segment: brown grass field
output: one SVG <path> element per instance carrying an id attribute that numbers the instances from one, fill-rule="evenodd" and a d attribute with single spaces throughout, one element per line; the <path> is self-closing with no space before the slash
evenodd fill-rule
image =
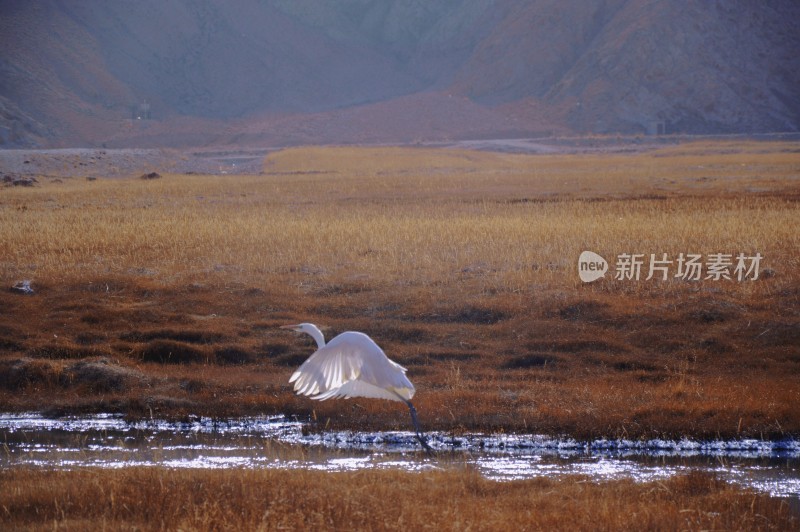
<path id="1" fill-rule="evenodd" d="M 419 391 L 415 399 L 425 428 L 450 431 L 482 429 L 593 436 L 779 437 L 800 432 L 799 231 L 800 147 L 794 143 L 690 143 L 645 153 L 537 156 L 399 148 L 311 148 L 284 150 L 268 157 L 263 176 L 169 175 L 162 179 L 46 180 L 39 188 L 0 189 L 0 274 L 7 288 L 21 279 L 32 279 L 35 296 L 0 290 L 0 410 L 64 412 L 122 411 L 134 416 L 298 414 L 350 429 L 407 427 L 407 411 L 399 404 L 366 400 L 315 402 L 294 395 L 286 379 L 313 350 L 313 340 L 276 328 L 282 324 L 308 320 L 326 327 L 328 337 L 347 329 L 367 332 L 408 370 Z M 614 257 L 623 252 L 677 256 L 682 253 L 762 254 L 759 280 L 679 280 L 614 280 Z M 612 261 L 606 278 L 584 285 L 577 276 L 577 256 L 587 248 Z"/>
<path id="2" fill-rule="evenodd" d="M 407 429 L 409 412 L 402 404 L 376 400 L 314 402 L 294 395 L 287 379 L 313 349 L 313 341 L 276 327 L 306 320 L 323 326 L 328 338 L 346 329 L 367 332 L 402 366 L 418 389 L 414 401 L 425 429 L 448 431 L 487 430 L 592 437 L 776 438 L 800 435 L 800 207 L 800 144 L 787 142 L 708 141 L 630 153 L 526 155 L 414 148 L 296 148 L 268 155 L 261 176 L 165 175 L 161 180 L 42 178 L 37 188 L 0 188 L 0 389 L 0 410 L 61 413 L 124 412 L 132 417 L 233 416 L 283 413 L 308 417 L 327 427 L 354 429 Z M 599 528 L 617 528 L 614 515 L 638 528 L 757 528 L 765 500 L 716 484 L 692 498 L 692 508 L 683 514 L 684 497 L 679 478 L 662 485 L 541 481 L 497 485 L 470 476 L 419 476 L 373 472 L 335 477 L 371 501 L 376 483 L 421 494 L 424 510 L 384 508 L 358 528 L 381 528 L 400 519 L 413 525 L 457 521 L 434 508 L 439 482 L 461 486 L 452 503 L 467 516 L 505 500 L 516 509 L 498 516 L 498 526 L 524 515 L 536 520 L 538 505 L 566 508 L 578 528 L 598 512 L 612 519 Z M 167 528 L 204 528 L 236 512 L 244 528 L 256 528 L 266 512 L 231 508 L 221 502 L 246 489 L 235 473 L 167 473 L 160 471 L 61 473 L 1 471 L 4 480 L 68 497 L 72 477 L 87 485 L 119 485 L 120 494 L 59 510 L 42 498 L 40 517 L 24 512 L 25 488 L 0 498 L 9 523 L 33 522 L 44 528 L 61 519 L 75 527 L 104 514 L 113 528 L 141 525 L 119 504 L 142 505 L 124 485 L 169 490 L 156 482 L 177 482 L 197 514 L 161 509 Z M 762 254 L 757 280 L 644 280 L 614 280 L 615 259 L 621 253 L 662 254 Z M 329 498 L 315 473 L 241 472 L 254 486 L 250 498 L 274 481 L 308 490 L 310 502 Z M 347 502 L 326 502 L 318 513 L 296 515 L 288 487 L 274 494 L 288 523 L 341 525 Z M 579 280 L 577 259 L 584 249 L 602 254 L 611 265 L 606 277 L 588 285 Z M 627 508 L 622 498 L 668 508 L 669 522 Z M 30 279 L 37 293 L 27 296 L 6 289 L 22 279 Z M 546 513 L 531 528 L 551 528 Z M 201 496 L 191 486 L 200 483 L 213 491 Z M 780 508 L 763 523 L 780 523 Z M 141 500 L 166 500 L 161 491 Z M 375 499 L 402 497 L 391 491 Z"/>
<path id="3" fill-rule="evenodd" d="M 22 469 L 0 470 L 0 525 L 5 530 L 393 530 L 795 530 L 799 522 L 787 502 L 739 491 L 711 476 L 695 473 L 658 482 L 637 484 L 631 481 L 593 483 L 579 477 L 557 481 L 546 479 L 500 483 L 485 479 L 472 470 L 420 473 L 369 471 L 350 473 L 273 470 L 172 470 L 153 468 L 117 470 L 88 470 L 61 472 Z"/>

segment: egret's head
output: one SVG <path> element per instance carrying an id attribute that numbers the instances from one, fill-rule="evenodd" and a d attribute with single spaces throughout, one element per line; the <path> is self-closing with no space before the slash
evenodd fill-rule
<path id="1" fill-rule="evenodd" d="M 301 324 L 285 325 L 280 327 L 280 328 L 308 334 L 314 338 L 320 348 L 325 345 L 324 335 L 323 334 L 318 327 L 310 323 L 299 323 Z"/>
<path id="2" fill-rule="evenodd" d="M 313 324 L 307 323 L 301 323 L 299 324 L 293 324 L 281 326 L 279 327 L 282 329 L 292 330 L 297 332 L 306 333 L 317 328 Z"/>

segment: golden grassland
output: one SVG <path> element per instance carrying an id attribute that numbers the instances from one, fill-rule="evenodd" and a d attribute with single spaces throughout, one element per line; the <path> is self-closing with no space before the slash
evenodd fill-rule
<path id="1" fill-rule="evenodd" d="M 574 252 L 587 246 L 614 251 L 646 245 L 645 251 L 753 249 L 780 254 L 796 242 L 793 221 L 797 188 L 798 153 L 778 152 L 687 155 L 673 148 L 646 154 L 528 156 L 442 150 L 338 148 L 294 149 L 276 153 L 267 159 L 265 176 L 171 176 L 151 183 L 134 180 L 69 181 L 33 189 L 3 191 L 3 271 L 5 276 L 53 276 L 58 279 L 126 275 L 140 267 L 164 282 L 187 279 L 231 278 L 254 284 L 274 282 L 292 270 L 312 271 L 326 279 L 366 278 L 369 283 L 405 282 L 432 285 L 471 265 L 486 264 L 491 281 L 506 279 L 524 290 L 543 278 L 561 289 L 574 279 L 529 269 L 536 266 L 574 268 Z"/>
<path id="2" fill-rule="evenodd" d="M 27 296 L 0 289 L 0 411 L 40 410 L 50 414 L 115 411 L 135 417 L 230 416 L 282 413 L 307 417 L 333 429 L 408 429 L 408 412 L 402 404 L 371 400 L 315 402 L 293 395 L 287 377 L 313 350 L 311 339 L 276 329 L 281 324 L 308 320 L 323 325 L 328 336 L 350 329 L 366 331 L 410 372 L 422 423 L 427 429 L 520 431 L 588 437 L 781 437 L 800 434 L 799 221 L 800 144 L 775 142 L 695 142 L 646 152 L 538 156 L 405 148 L 297 148 L 270 154 L 260 176 L 165 175 L 163 179 L 41 179 L 39 188 L 0 188 L 0 278 L 5 286 L 30 278 L 37 293 Z M 797 513 L 786 502 L 746 492 L 699 472 L 651 483 L 570 478 L 497 483 L 457 466 L 429 472 L 367 471 L 348 473 L 235 469 L 220 471 L 150 469 L 48 471 L 20 468 L 0 470 L 0 529 L 67 529 L 395 529 L 797 529 Z M 613 280 L 613 271 L 591 285 L 578 280 L 577 256 L 587 248 L 613 260 L 619 253 L 762 253 L 761 277 L 754 281 Z"/>
<path id="3" fill-rule="evenodd" d="M 0 471 L 0 526 L 7 530 L 80 530 L 105 528 L 116 530 L 393 530 L 397 529 L 476 530 L 789 530 L 798 528 L 798 519 L 787 502 L 735 489 L 712 476 L 694 473 L 658 482 L 636 484 L 631 481 L 592 483 L 578 477 L 559 480 L 545 479 L 499 483 L 487 480 L 472 470 L 417 473 L 374 471 L 344 473 L 274 470 L 174 470 L 151 468 L 135 468 L 120 470 L 86 470 L 64 472 L 18 469 Z"/>
<path id="4" fill-rule="evenodd" d="M 312 350 L 311 340 L 277 329 L 277 325 L 307 320 L 323 325 L 328 336 L 347 330 L 362 330 L 377 340 L 390 357 L 407 367 L 418 391 L 415 401 L 425 428 L 453 431 L 482 429 L 567 434 L 579 437 L 777 437 L 800 434 L 800 320 L 798 316 L 800 250 L 800 144 L 785 142 L 716 142 L 689 143 L 643 152 L 593 154 L 523 155 L 437 149 L 329 147 L 288 149 L 267 156 L 261 176 L 166 175 L 161 179 L 42 179 L 39 188 L 0 188 L 0 277 L 6 286 L 30 278 L 37 292 L 33 297 L 0 291 L 0 409 L 63 412 L 123 411 L 133 416 L 299 414 L 345 428 L 406 428 L 409 419 L 400 404 L 363 400 L 316 403 L 294 395 L 286 380 Z M 763 257 L 758 280 L 643 280 L 614 280 L 613 261 L 621 253 L 663 254 L 760 253 Z M 586 285 L 577 276 L 577 256 L 589 248 L 613 262 L 606 278 Z"/>

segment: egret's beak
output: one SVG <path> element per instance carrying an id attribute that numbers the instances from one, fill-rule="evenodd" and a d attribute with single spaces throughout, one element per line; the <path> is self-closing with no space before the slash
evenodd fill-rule
<path id="1" fill-rule="evenodd" d="M 296 331 L 299 331 L 300 324 L 291 324 L 289 325 L 284 325 L 279 327 L 279 328 L 284 329 Z"/>

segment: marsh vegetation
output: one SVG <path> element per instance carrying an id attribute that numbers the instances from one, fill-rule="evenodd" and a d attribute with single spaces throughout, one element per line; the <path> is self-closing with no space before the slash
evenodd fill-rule
<path id="1" fill-rule="evenodd" d="M 385 401 L 358 400 L 318 403 L 294 395 L 286 380 L 314 347 L 276 327 L 301 320 L 323 325 L 328 337 L 344 330 L 364 330 L 404 367 L 418 389 L 415 401 L 425 428 L 454 432 L 473 430 L 558 434 L 581 438 L 608 437 L 778 438 L 800 434 L 800 337 L 799 294 L 800 156 L 796 142 L 699 142 L 642 152 L 607 154 L 527 155 L 407 148 L 297 148 L 268 155 L 262 174 L 249 176 L 163 175 L 163 179 L 40 179 L 39 187 L 0 189 L 0 277 L 6 285 L 31 279 L 34 295 L 0 291 L 0 410 L 50 413 L 121 412 L 133 417 L 296 415 L 327 427 L 359 430 L 407 428 L 407 410 Z M 739 492 L 708 478 L 677 478 L 664 485 L 537 482 L 494 485 L 465 472 L 436 476 L 370 472 L 335 477 L 362 502 L 382 484 L 407 494 L 385 493 L 374 500 L 431 501 L 430 511 L 383 510 L 362 523 L 434 523 L 432 515 L 446 516 L 436 498 L 446 496 L 467 523 L 471 512 L 491 504 L 505 524 L 527 515 L 534 528 L 551 527 L 544 506 L 577 521 L 560 521 L 561 528 L 625 519 L 639 527 L 699 527 L 748 528 L 781 522 L 786 510 L 777 502 Z M 5 496 L 6 519 L 79 524 L 105 515 L 119 526 L 135 526 L 144 500 L 172 500 L 160 493 L 142 495 L 142 488 L 180 493 L 194 514 L 163 509 L 165 527 L 203 528 L 236 517 L 245 528 L 265 522 L 264 500 L 275 500 L 282 520 L 335 527 L 353 508 L 316 490 L 334 489 L 309 472 L 169 472 L 136 470 L 115 472 L 3 471 L 4 481 L 21 487 Z M 759 279 L 647 279 L 614 279 L 613 260 L 622 253 L 762 255 Z M 583 250 L 594 250 L 612 263 L 606 278 L 584 285 L 577 276 L 577 258 Z M 107 491 L 80 503 L 70 495 L 71 478 Z M 317 512 L 297 513 L 298 498 L 329 501 Z M 241 494 L 248 508 L 227 507 L 228 492 Z M 212 491 L 193 492 L 200 482 Z M 41 492 L 41 501 L 23 502 Z"/>
<path id="2" fill-rule="evenodd" d="M 613 436 L 777 437 L 800 430 L 798 372 L 798 181 L 800 158 L 794 143 L 690 143 L 645 153 L 598 155 L 522 155 L 401 148 L 307 148 L 286 150 L 266 157 L 264 174 L 251 176 L 167 175 L 164 179 L 43 180 L 41 187 L 3 190 L 0 212 L 1 271 L 7 285 L 30 278 L 37 293 L 29 298 L 3 290 L 0 323 L 0 404 L 5 410 L 120 411 L 136 415 L 182 415 L 300 414 L 345 427 L 394 428 L 406 422 L 404 412 L 380 401 L 314 403 L 294 396 L 286 382 L 291 370 L 314 349 L 276 326 L 305 320 L 323 325 L 328 336 L 347 329 L 366 331 L 395 359 L 409 368 L 423 424 L 436 430 L 485 429 L 569 434 L 578 437 Z M 619 254 L 741 253 L 763 255 L 759 279 L 686 281 L 682 279 L 615 280 L 612 259 Z M 612 270 L 600 281 L 584 285 L 577 276 L 577 256 L 588 248 L 612 261 Z"/>

